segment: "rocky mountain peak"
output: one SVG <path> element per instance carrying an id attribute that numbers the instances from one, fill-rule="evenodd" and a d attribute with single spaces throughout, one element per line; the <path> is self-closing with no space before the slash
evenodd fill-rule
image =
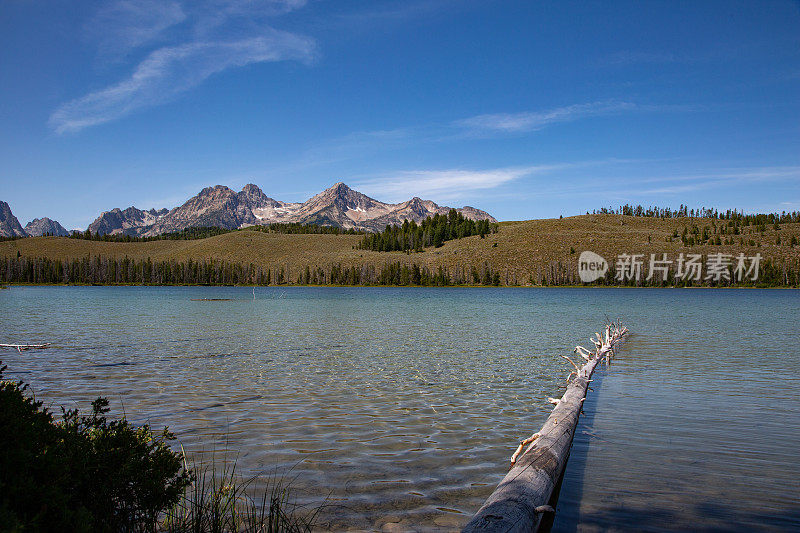
<path id="1" fill-rule="evenodd" d="M 138 235 L 141 233 L 140 228 L 151 226 L 168 213 L 168 209 L 162 209 L 158 210 L 152 209 L 148 211 L 141 210 L 133 206 L 131 206 L 123 210 L 117 208 L 104 212 L 93 222 L 89 225 L 88 229 L 93 233 L 102 234 L 123 234 Z"/>
<path id="2" fill-rule="evenodd" d="M 318 194 L 313 198 L 320 198 L 333 199 L 337 198 L 346 199 L 350 196 L 355 192 L 345 184 L 342 182 L 337 182 L 337 183 Z"/>
<path id="3" fill-rule="evenodd" d="M 240 194 L 248 196 L 257 197 L 266 197 L 265 193 L 255 184 L 249 183 L 244 186 Z"/>
<path id="4" fill-rule="evenodd" d="M 28 223 L 25 228 L 25 232 L 30 236 L 40 236 L 44 235 L 63 236 L 68 236 L 69 232 L 58 222 L 46 217 L 41 218 L 36 218 Z"/>
<path id="5" fill-rule="evenodd" d="M 22 227 L 18 220 L 13 214 L 8 203 L 0 200 L 0 236 L 6 237 L 19 236 L 25 236 L 26 232 Z"/>
<path id="6" fill-rule="evenodd" d="M 237 195 L 242 202 L 248 204 L 251 209 L 273 208 L 278 207 L 281 203 L 269 197 L 257 186 L 253 184 L 248 184 L 243 187 L 241 192 Z"/>
<path id="7" fill-rule="evenodd" d="M 375 200 L 364 194 L 352 189 L 342 182 L 338 182 L 331 187 L 327 189 L 307 202 L 310 203 L 316 199 L 316 203 L 330 203 L 343 212 L 352 211 L 350 210 L 365 212 L 372 209 L 379 208 L 389 205 Z"/>
<path id="8" fill-rule="evenodd" d="M 421 199 L 422 198 L 417 197 L 413 197 L 412 199 L 405 203 L 405 207 L 413 211 L 421 214 L 422 212 L 426 211 L 426 202 Z"/>
<path id="9" fill-rule="evenodd" d="M 201 190 L 200 193 L 194 198 L 216 197 L 220 197 L 233 195 L 237 194 L 233 190 L 226 186 L 222 185 L 216 185 L 212 187 L 207 187 Z"/>

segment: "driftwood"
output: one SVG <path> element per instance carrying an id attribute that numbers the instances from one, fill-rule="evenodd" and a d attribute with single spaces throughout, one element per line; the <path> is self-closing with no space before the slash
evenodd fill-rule
<path id="1" fill-rule="evenodd" d="M 462 532 L 490 531 L 509 532 L 537 531 L 546 513 L 553 513 L 554 492 L 560 481 L 565 469 L 575 430 L 591 377 L 597 365 L 602 362 L 609 363 L 614 353 L 614 347 L 624 339 L 629 331 L 617 323 L 607 325 L 604 337 L 598 333 L 590 340 L 595 346 L 594 353 L 578 345 L 574 351 L 587 361 L 580 369 L 570 358 L 564 356 L 575 368 L 568 378 L 569 384 L 561 399 L 546 398 L 555 407 L 542 428 L 527 439 L 521 441 L 511 458 L 511 469 Z"/>
<path id="2" fill-rule="evenodd" d="M 23 350 L 36 349 L 45 349 L 49 347 L 52 343 L 45 343 L 43 344 L 0 344 L 0 348 L 8 348 L 17 349 L 20 354 Z"/>

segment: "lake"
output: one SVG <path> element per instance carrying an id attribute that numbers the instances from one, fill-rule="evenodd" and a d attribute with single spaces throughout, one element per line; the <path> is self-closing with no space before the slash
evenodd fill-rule
<path id="1" fill-rule="evenodd" d="M 800 290 L 415 288 L 63 287 L 15 287 L 0 292 L 0 343 L 54 343 L 47 351 L 0 352 L 9 379 L 23 379 L 46 405 L 87 408 L 96 396 L 108 396 L 114 414 L 157 427 L 168 425 L 189 453 L 212 452 L 238 458 L 236 467 L 246 475 L 286 474 L 299 503 L 313 507 L 325 502 L 317 523 L 331 529 L 450 531 L 465 524 L 504 475 L 517 442 L 539 428 L 552 408 L 544 398 L 557 395 L 571 367 L 562 358 L 610 319 L 620 319 L 633 332 L 611 367 L 597 373 L 577 432 L 559 500 L 554 531 L 637 530 L 655 531 L 800 530 L 800 378 L 793 368 L 799 357 Z M 223 301 L 192 301 L 199 298 L 231 298 Z"/>

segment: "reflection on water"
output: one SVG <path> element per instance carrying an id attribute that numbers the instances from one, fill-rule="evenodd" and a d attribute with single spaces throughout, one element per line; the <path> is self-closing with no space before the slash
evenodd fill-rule
<path id="1" fill-rule="evenodd" d="M 800 301 L 797 291 L 743 291 L 576 289 L 444 289 L 318 288 L 256 289 L 255 301 L 250 288 L 24 287 L 0 292 L 2 342 L 54 342 L 54 349 L 0 356 L 47 404 L 86 407 L 96 395 L 105 395 L 134 422 L 170 426 L 188 450 L 232 450 L 245 473 L 289 471 L 300 500 L 314 505 L 328 498 L 321 521 L 330 528 L 450 530 L 464 524 L 503 476 L 516 441 L 540 427 L 551 408 L 543 398 L 559 394 L 558 385 L 570 369 L 558 355 L 581 343 L 609 317 L 622 317 L 635 333 L 611 369 L 595 381 L 567 471 L 555 526 L 558 531 L 621 529 L 725 529 L 794 527 L 800 524 L 796 509 L 798 467 L 793 450 L 800 435 L 799 380 L 784 371 L 797 357 L 795 334 Z M 234 298 L 229 301 L 195 301 L 191 298 Z"/>

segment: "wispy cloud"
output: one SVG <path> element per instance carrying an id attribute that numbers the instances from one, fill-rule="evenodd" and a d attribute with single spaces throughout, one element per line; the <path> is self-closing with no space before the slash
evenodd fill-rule
<path id="1" fill-rule="evenodd" d="M 729 187 L 733 183 L 756 183 L 768 181 L 795 181 L 800 180 L 800 167 L 793 166 L 785 167 L 766 167 L 730 170 L 723 170 L 718 172 L 675 176 L 661 176 L 638 179 L 638 183 L 666 182 L 665 186 L 646 188 L 633 188 L 633 194 L 637 195 L 668 194 L 677 194 L 721 187 Z"/>
<path id="2" fill-rule="evenodd" d="M 270 15 L 286 13 L 303 7 L 307 4 L 307 0 L 208 0 L 210 6 L 223 11 L 228 14 L 252 15 L 255 12 L 265 13 Z"/>
<path id="3" fill-rule="evenodd" d="M 395 172 L 385 176 L 356 182 L 354 186 L 368 194 L 387 198 L 393 201 L 407 198 L 410 192 L 418 196 L 428 196 L 440 199 L 447 198 L 455 198 L 475 191 L 495 188 L 521 178 L 562 168 L 562 165 L 541 165 L 539 166 L 511 167 L 477 170 L 459 169 L 437 170 L 412 170 Z"/>
<path id="4" fill-rule="evenodd" d="M 458 5 L 458 0 L 408 0 L 387 5 L 364 3 L 367 7 L 361 10 L 342 13 L 336 17 L 340 20 L 361 24 L 367 23 L 374 24 L 381 21 L 405 21 L 411 18 L 420 18 L 451 10 Z"/>
<path id="5" fill-rule="evenodd" d="M 199 84 L 210 76 L 231 67 L 239 67 L 252 63 L 292 59 L 307 60 L 313 56 L 314 44 L 312 40 L 288 33 L 272 30 L 269 35 L 240 41 L 229 42 L 193 43 L 175 47 L 168 47 L 157 50 L 141 63 L 129 78 L 117 84 L 65 104 L 52 114 L 49 124 L 59 133 L 72 132 L 120 118 L 138 109 L 163 103 Z"/>
<path id="6" fill-rule="evenodd" d="M 693 46 L 685 49 L 678 45 L 670 49 L 657 50 L 653 49 L 649 50 L 620 50 L 603 55 L 594 65 L 598 67 L 622 67 L 646 64 L 700 64 L 740 57 L 765 46 L 765 42 L 741 42 L 732 46 L 728 43 L 702 47 Z"/>
<path id="7" fill-rule="evenodd" d="M 381 176 L 364 178 L 354 177 L 353 185 L 360 190 L 376 195 L 385 195 L 391 199 L 408 199 L 409 194 L 426 195 L 440 199 L 464 197 L 478 191 L 486 192 L 491 189 L 498 189 L 505 185 L 525 179 L 557 174 L 564 177 L 559 180 L 548 179 L 537 183 L 537 191 L 549 191 L 556 193 L 565 190 L 586 190 L 590 188 L 594 191 L 597 169 L 645 163 L 655 160 L 645 159 L 632 159 L 606 158 L 571 162 L 559 162 L 544 164 L 514 166 L 485 169 L 407 170 L 388 172 Z M 587 176 L 580 171 L 593 168 L 589 182 L 582 180 Z M 510 192 L 517 200 L 519 193 L 515 188 L 512 192 L 507 188 L 505 192 Z M 496 191 L 492 193 L 496 197 L 504 193 Z M 607 190 L 607 183 L 597 187 Z"/>
<path id="8" fill-rule="evenodd" d="M 536 131 L 554 123 L 573 121 L 588 117 L 606 115 L 642 109 L 639 105 L 629 102 L 607 101 L 571 105 L 543 111 L 511 113 L 484 114 L 457 121 L 453 124 L 475 134 L 504 132 L 506 133 Z"/>
<path id="9" fill-rule="evenodd" d="M 600 199 L 601 203 L 614 199 L 620 202 L 643 201 L 654 204 L 669 202 L 672 195 L 677 195 L 677 201 L 686 203 L 692 199 L 687 199 L 686 193 L 705 191 L 722 192 L 730 190 L 732 186 L 765 183 L 794 183 L 800 179 L 800 167 L 795 166 L 775 167 L 771 166 L 731 169 L 720 169 L 715 172 L 709 172 L 689 174 L 668 174 L 648 175 L 646 170 L 623 170 L 620 166 L 641 163 L 648 163 L 661 160 L 610 159 L 569 165 L 569 168 L 596 166 L 604 166 L 610 169 L 599 173 L 593 170 L 591 174 L 572 173 L 564 180 L 557 183 L 544 183 L 536 189 L 536 194 L 539 199 L 556 198 L 589 197 Z"/>
<path id="10" fill-rule="evenodd" d="M 151 0 L 118 0 L 107 4 L 100 8 L 86 27 L 87 36 L 97 41 L 102 54 L 123 53 L 158 39 L 167 29 L 186 20 L 186 15 L 180 4 L 173 1 Z"/>
<path id="11" fill-rule="evenodd" d="M 191 37 L 153 51 L 135 67 L 129 77 L 105 88 L 63 104 L 50 115 L 49 124 L 58 133 L 74 132 L 121 118 L 137 110 L 167 102 L 201 83 L 209 77 L 224 70 L 256 63 L 288 60 L 311 61 L 316 55 L 316 44 L 312 38 L 275 29 L 265 23 L 265 18 L 304 6 L 306 0 L 211 0 L 189 4 L 193 9 L 188 16 L 178 3 L 147 0 L 125 0 L 116 2 L 100 11 L 96 16 L 108 23 L 103 33 L 97 36 L 100 47 L 110 39 L 124 47 L 132 48 L 149 43 L 169 28 L 189 18 L 194 22 Z"/>
<path id="12" fill-rule="evenodd" d="M 607 65 L 611 66 L 618 65 L 626 65 L 646 63 L 668 63 L 687 62 L 694 61 L 695 58 L 670 52 L 652 52 L 623 50 L 605 56 L 600 62 L 603 65 Z"/>
<path id="13" fill-rule="evenodd" d="M 353 132 L 343 136 L 321 141 L 304 151 L 296 163 L 289 166 L 294 170 L 358 158 L 381 151 L 405 148 L 412 145 L 442 143 L 508 135 L 522 135 L 541 130 L 554 123 L 580 120 L 588 117 L 627 112 L 666 111 L 685 111 L 695 108 L 691 106 L 669 105 L 652 105 L 613 101 L 577 104 L 547 110 L 500 114 L 485 114 L 442 123 L 433 123 L 400 127 L 394 129 Z"/>
<path id="14" fill-rule="evenodd" d="M 214 38 L 220 35 L 236 35 L 258 32 L 266 19 L 287 13 L 306 6 L 307 0 L 206 0 L 193 3 L 193 13 L 196 20 L 193 31 L 198 38 Z"/>

